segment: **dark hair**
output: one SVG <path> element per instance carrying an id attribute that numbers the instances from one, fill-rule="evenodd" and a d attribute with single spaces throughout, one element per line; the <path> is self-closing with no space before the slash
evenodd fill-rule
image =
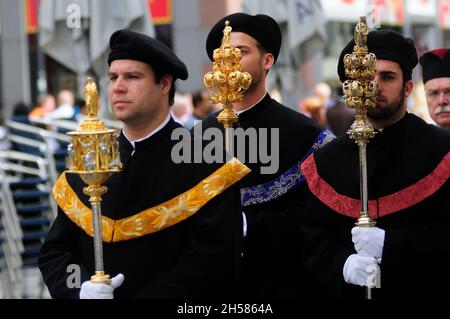
<path id="1" fill-rule="evenodd" d="M 258 41 L 256 41 L 256 45 L 261 55 L 262 56 L 267 53 L 272 53 L 268 51 L 262 46 L 262 44 Z M 269 73 L 270 69 L 266 71 L 266 77 L 268 73 Z M 273 56 L 273 53 L 272 54 Z"/>
<path id="2" fill-rule="evenodd" d="M 268 51 L 263 47 L 259 41 L 256 41 L 257 45 L 256 45 L 259 50 L 261 54 L 262 55 L 266 53 L 268 53 Z"/>
<path id="3" fill-rule="evenodd" d="M 13 115 L 16 116 L 24 115 L 28 115 L 30 111 L 29 107 L 24 103 L 22 102 L 18 102 L 20 103 L 16 103 L 13 110 Z"/>
<path id="4" fill-rule="evenodd" d="M 407 84 L 405 83 L 412 79 L 412 71 L 413 70 L 409 71 L 404 67 L 401 64 L 400 66 L 401 71 L 402 69 L 402 73 L 403 85 Z"/>
<path id="5" fill-rule="evenodd" d="M 155 75 L 155 84 L 159 84 L 164 76 L 171 73 L 167 73 L 167 68 L 164 68 L 164 66 L 160 66 L 152 65 L 153 70 Z M 168 98 L 169 100 L 169 106 L 172 106 L 174 103 L 174 98 L 176 89 L 175 86 L 175 81 L 176 80 L 172 80 Z M 172 74 L 172 79 L 173 79 L 173 75 Z"/>
<path id="6" fill-rule="evenodd" d="M 192 103 L 194 108 L 195 108 L 201 103 L 204 98 L 204 97 L 201 91 L 196 91 L 198 92 L 193 93 L 192 98 Z"/>

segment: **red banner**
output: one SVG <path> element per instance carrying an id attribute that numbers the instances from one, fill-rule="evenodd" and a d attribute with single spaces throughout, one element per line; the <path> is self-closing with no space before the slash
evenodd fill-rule
<path id="1" fill-rule="evenodd" d="M 389 25 L 397 25 L 401 26 L 404 22 L 404 9 L 403 0 L 373 0 L 372 5 L 373 7 L 377 7 L 379 11 L 381 23 Z"/>
<path id="2" fill-rule="evenodd" d="M 168 24 L 172 23 L 172 0 L 148 0 L 148 7 L 150 11 L 152 18 L 154 24 Z M 38 12 L 40 0 L 23 0 L 25 3 L 25 17 L 26 29 L 28 33 L 36 33 L 38 30 Z"/>
<path id="3" fill-rule="evenodd" d="M 38 11 L 39 1 L 41 0 L 25 0 L 25 11 L 26 31 L 29 33 L 36 33 L 38 30 Z"/>
<path id="4" fill-rule="evenodd" d="M 170 0 L 146 0 L 148 1 L 149 9 L 151 13 L 153 24 L 170 24 L 172 21 L 172 1 Z"/>
<path id="5" fill-rule="evenodd" d="M 440 26 L 446 28 L 450 28 L 450 0 L 440 0 L 439 5 L 439 10 L 438 8 L 439 16 Z"/>

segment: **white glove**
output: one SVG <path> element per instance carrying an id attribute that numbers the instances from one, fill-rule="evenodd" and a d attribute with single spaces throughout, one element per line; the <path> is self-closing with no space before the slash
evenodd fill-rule
<path id="1" fill-rule="evenodd" d="M 378 277 L 379 273 L 379 267 L 374 257 L 361 256 L 357 254 L 351 254 L 347 259 L 344 265 L 343 270 L 343 276 L 346 283 L 362 286 L 373 287 L 377 285 L 376 281 Z"/>
<path id="2" fill-rule="evenodd" d="M 110 284 L 96 283 L 89 281 L 84 282 L 81 286 L 80 295 L 80 299 L 114 299 L 113 291 L 123 283 L 124 279 L 124 274 L 119 274 L 112 278 Z"/>
<path id="3" fill-rule="evenodd" d="M 380 260 L 382 256 L 383 249 L 385 236 L 385 231 L 377 227 L 360 227 L 356 226 L 351 231 L 352 235 L 352 239 L 355 248 L 358 254 L 362 256 L 369 256 L 374 257 Z"/>

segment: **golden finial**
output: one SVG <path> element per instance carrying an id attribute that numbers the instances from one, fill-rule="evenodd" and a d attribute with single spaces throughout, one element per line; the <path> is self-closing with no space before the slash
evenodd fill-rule
<path id="1" fill-rule="evenodd" d="M 374 137 L 375 133 L 367 118 L 367 110 L 376 106 L 377 94 L 378 92 L 376 82 L 374 81 L 376 61 L 376 56 L 372 53 L 368 53 L 368 49 L 366 44 L 368 32 L 368 28 L 365 17 L 361 17 L 360 21 L 355 28 L 355 46 L 352 54 L 345 54 L 344 59 L 345 74 L 349 79 L 344 82 L 343 87 L 345 103 L 348 107 L 356 109 L 355 121 L 348 132 L 350 136 L 358 144 L 362 143 L 367 144 L 370 138 Z"/>
<path id="2" fill-rule="evenodd" d="M 218 119 L 219 123 L 223 124 L 225 128 L 231 128 L 238 121 L 238 117 L 232 106 L 233 103 L 242 101 L 243 97 L 243 93 L 247 90 L 251 83 L 251 74 L 244 72 L 240 61 L 241 57 L 241 53 L 239 49 L 232 46 L 231 41 L 231 34 L 232 28 L 228 20 L 226 21 L 222 40 L 221 47 L 214 50 L 213 55 L 213 63 L 212 70 L 204 75 L 204 83 L 210 94 L 210 101 L 215 104 L 220 103 L 223 105 L 223 111 L 219 114 Z"/>
<path id="3" fill-rule="evenodd" d="M 83 90 L 85 94 L 85 101 L 88 111 L 88 115 L 82 122 L 78 130 L 73 132 L 69 132 L 68 135 L 72 136 L 72 142 L 68 147 L 69 154 L 68 163 L 68 168 L 70 172 L 81 174 L 83 179 L 83 175 L 90 175 L 93 173 L 109 173 L 117 171 L 121 169 L 121 165 L 117 143 L 117 130 L 106 128 L 103 122 L 97 117 L 98 107 L 98 93 L 96 84 L 91 78 L 87 78 L 87 83 Z"/>
<path id="4" fill-rule="evenodd" d="M 98 108 L 99 96 L 95 82 L 89 77 L 87 79 L 87 83 L 83 89 L 83 93 L 85 94 L 85 103 L 87 111 L 87 116 L 82 122 L 78 131 L 85 132 L 89 132 L 104 131 L 105 127 L 104 123 L 98 117 Z"/>
<path id="5" fill-rule="evenodd" d="M 354 36 L 356 46 L 367 49 L 366 42 L 367 42 L 367 38 L 369 31 L 368 26 L 366 21 L 366 17 L 362 16 L 360 20 L 355 29 Z"/>
<path id="6" fill-rule="evenodd" d="M 95 83 L 92 79 L 93 78 L 88 77 L 87 79 L 87 83 L 83 90 L 83 91 L 85 95 L 85 102 L 87 110 L 87 117 L 92 118 L 96 118 L 98 113 L 98 101 L 99 97 L 96 84 Z"/>

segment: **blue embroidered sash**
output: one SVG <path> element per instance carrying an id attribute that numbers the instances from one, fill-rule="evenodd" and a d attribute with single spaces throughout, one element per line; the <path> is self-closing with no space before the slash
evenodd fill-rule
<path id="1" fill-rule="evenodd" d="M 259 185 L 247 187 L 241 189 L 241 202 L 243 207 L 267 202 L 279 197 L 298 185 L 302 183 L 305 179 L 301 171 L 300 166 L 305 159 L 311 154 L 335 138 L 334 134 L 327 130 L 323 130 L 318 136 L 312 147 L 308 151 L 304 157 L 297 163 L 277 178 L 271 181 Z"/>

